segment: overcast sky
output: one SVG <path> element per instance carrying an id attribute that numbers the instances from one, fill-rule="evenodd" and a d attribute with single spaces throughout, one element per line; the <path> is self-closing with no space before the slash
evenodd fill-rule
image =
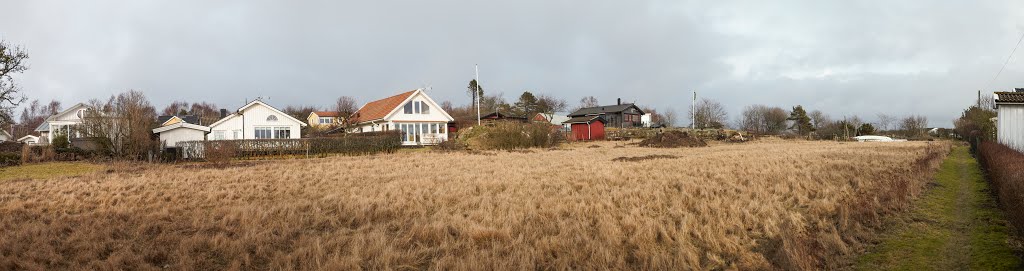
<path id="1" fill-rule="evenodd" d="M 932 126 L 949 126 L 960 110 L 974 101 L 977 90 L 1003 90 L 1024 86 L 1024 56 L 1013 57 L 997 81 L 988 85 L 1024 31 L 1024 1 L 676 1 L 573 1 L 547 0 L 483 1 L 188 1 L 97 1 L 1 0 L 0 39 L 24 46 L 30 55 L 30 70 L 16 77 L 30 99 L 57 99 L 68 105 L 133 89 L 143 90 L 158 109 L 175 100 L 214 102 L 223 108 L 235 108 L 260 95 L 275 106 L 298 105 L 328 106 L 340 95 L 354 96 L 361 103 L 428 85 L 434 100 L 467 103 L 466 86 L 474 76 L 473 65 L 479 63 L 482 86 L 490 93 L 503 92 L 510 102 L 524 90 L 561 97 L 575 105 L 582 96 L 595 95 L 602 104 L 613 104 L 616 98 L 686 115 L 692 90 L 724 104 L 734 120 L 745 105 L 756 104 L 824 110 L 834 118 L 856 114 L 869 121 L 878 113 L 926 115 Z"/>

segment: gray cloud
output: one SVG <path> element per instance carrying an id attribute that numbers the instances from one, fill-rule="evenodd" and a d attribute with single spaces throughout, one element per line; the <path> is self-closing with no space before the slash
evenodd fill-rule
<path id="1" fill-rule="evenodd" d="M 338 96 L 351 95 L 363 102 L 401 91 L 429 85 L 435 99 L 466 103 L 465 86 L 473 74 L 473 64 L 481 64 L 481 81 L 491 92 L 504 92 L 510 100 L 524 90 L 555 95 L 575 103 L 581 96 L 592 95 L 609 104 L 617 98 L 686 113 L 691 90 L 724 103 L 734 117 L 745 105 L 757 103 L 787 107 L 800 104 L 838 116 L 858 115 L 870 120 L 878 113 L 927 115 L 934 125 L 949 125 L 980 89 L 985 88 L 1024 29 L 1020 18 L 1024 5 L 1015 1 L 781 1 L 515 1 L 375 1 L 371 3 L 326 1 L 9 1 L 1 5 L 12 11 L 0 18 L 0 38 L 26 47 L 31 55 L 31 69 L 19 78 L 30 98 L 57 99 L 69 104 L 132 89 L 144 90 L 158 107 L 175 100 L 209 101 L 230 109 L 241 105 L 244 100 L 267 95 L 273 105 L 327 105 Z M 1024 85 L 1024 64 L 1014 59 L 988 91 Z"/>

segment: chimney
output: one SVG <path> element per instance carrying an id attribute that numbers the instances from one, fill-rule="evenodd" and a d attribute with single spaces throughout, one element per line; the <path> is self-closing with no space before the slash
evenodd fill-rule
<path id="1" fill-rule="evenodd" d="M 621 105 L 621 98 L 617 98 L 617 105 Z"/>
<path id="2" fill-rule="evenodd" d="M 228 114 L 227 111 L 228 113 L 227 109 L 220 109 L 220 117 L 221 119 L 225 118 Z"/>

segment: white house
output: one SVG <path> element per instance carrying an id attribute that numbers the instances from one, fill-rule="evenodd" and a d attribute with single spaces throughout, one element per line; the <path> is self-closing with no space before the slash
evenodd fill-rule
<path id="1" fill-rule="evenodd" d="M 82 136 L 79 126 L 83 121 L 86 116 L 86 112 L 92 108 L 83 103 L 79 103 L 63 111 L 48 117 L 35 131 L 40 133 L 40 139 L 48 144 L 52 143 L 54 134 L 59 132 L 68 134 L 68 140 Z"/>
<path id="2" fill-rule="evenodd" d="M 211 127 L 202 126 L 181 121 L 176 123 L 163 126 L 153 129 L 153 133 L 158 133 L 162 148 L 176 148 L 178 142 L 185 141 L 203 141 L 208 133 L 211 131 Z"/>
<path id="3" fill-rule="evenodd" d="M 448 140 L 447 124 L 455 120 L 421 89 L 417 89 L 367 103 L 354 113 L 349 119 L 354 126 L 348 129 L 349 132 L 356 133 L 397 130 L 402 132 L 402 145 L 433 145 Z"/>
<path id="4" fill-rule="evenodd" d="M 17 141 L 28 145 L 39 145 L 40 139 L 39 137 L 32 135 L 27 135 L 23 137 L 18 139 Z"/>
<path id="5" fill-rule="evenodd" d="M 571 131 L 571 124 L 563 123 L 571 119 L 566 112 L 557 112 L 553 113 L 538 113 L 532 120 L 537 121 L 547 122 L 553 125 L 560 126 L 562 131 L 567 132 Z"/>
<path id="6" fill-rule="evenodd" d="M 5 130 L 0 130 L 0 143 L 13 140 L 13 136 L 10 133 Z"/>
<path id="7" fill-rule="evenodd" d="M 997 111 L 996 127 L 997 133 L 997 141 L 1016 150 L 1024 152 L 1024 89 L 1018 88 L 1013 92 L 994 92 L 995 108 Z"/>
<path id="8" fill-rule="evenodd" d="M 233 113 L 222 118 L 209 126 L 210 132 L 207 136 L 207 140 L 229 140 L 252 139 L 297 139 L 301 137 L 301 128 L 307 124 L 259 100 L 255 100 L 243 106 Z"/>

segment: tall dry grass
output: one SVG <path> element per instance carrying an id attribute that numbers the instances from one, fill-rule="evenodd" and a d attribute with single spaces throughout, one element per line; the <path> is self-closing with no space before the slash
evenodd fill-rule
<path id="1" fill-rule="evenodd" d="M 886 214 L 906 208 L 908 200 L 919 194 L 949 147 L 945 144 L 916 142 L 896 144 L 868 143 L 772 142 L 691 149 L 649 149 L 605 143 L 557 150 L 471 154 L 426 152 L 266 162 L 222 169 L 201 169 L 161 166 L 143 170 L 117 171 L 86 177 L 0 183 L 0 269 L 327 269 L 436 269 L 453 270 L 534 269 L 808 269 L 836 267 L 871 239 Z M 661 157 L 637 162 L 612 162 L 616 157 Z"/>

